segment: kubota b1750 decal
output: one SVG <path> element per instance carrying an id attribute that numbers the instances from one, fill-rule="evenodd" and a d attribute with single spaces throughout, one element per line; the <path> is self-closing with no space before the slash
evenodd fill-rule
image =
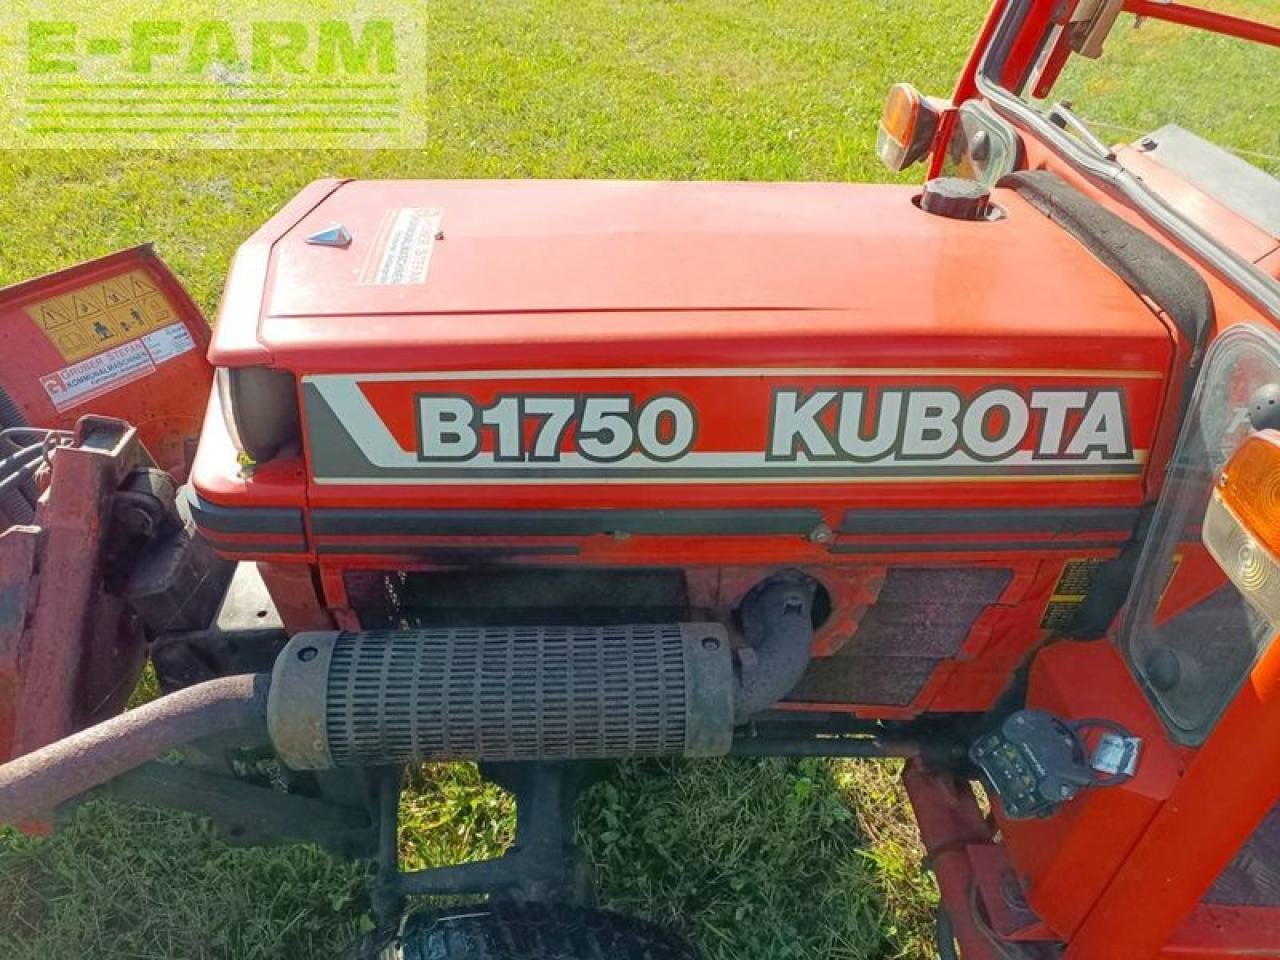
<path id="1" fill-rule="evenodd" d="M 415 374 L 317 375 L 304 378 L 303 389 L 312 473 L 318 482 L 575 483 L 888 481 L 914 478 L 1109 477 L 1141 473 L 1163 384 L 1156 372 L 929 369 L 670 370 L 511 371 Z"/>

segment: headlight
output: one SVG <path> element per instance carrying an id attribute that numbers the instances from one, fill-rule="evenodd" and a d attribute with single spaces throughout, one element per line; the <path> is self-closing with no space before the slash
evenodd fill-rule
<path id="1" fill-rule="evenodd" d="M 258 463 L 270 460 L 286 445 L 299 439 L 299 416 L 295 381 L 292 373 L 263 367 L 217 368 L 216 382 L 223 418 L 233 444 L 240 453 Z"/>
<path id="2" fill-rule="evenodd" d="M 1239 323 L 1220 333 L 1207 350 L 1195 390 L 1186 409 L 1182 434 L 1166 471 L 1160 499 L 1148 525 L 1118 638 L 1122 650 L 1174 739 L 1192 746 L 1203 742 L 1250 673 L 1259 656 L 1275 640 L 1280 614 L 1280 433 L 1273 433 L 1268 411 L 1280 402 L 1280 333 L 1267 324 Z"/>

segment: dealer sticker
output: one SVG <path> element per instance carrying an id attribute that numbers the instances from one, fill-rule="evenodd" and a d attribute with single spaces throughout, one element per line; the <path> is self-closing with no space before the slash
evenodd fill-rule
<path id="1" fill-rule="evenodd" d="M 154 365 L 148 352 L 140 341 L 133 341 L 42 377 L 41 383 L 57 410 L 61 412 L 147 375 L 154 370 Z"/>
<path id="2" fill-rule="evenodd" d="M 440 231 L 443 211 L 438 208 L 402 208 L 389 215 L 380 232 L 379 242 L 374 249 L 381 250 L 366 266 L 361 279 L 361 285 L 408 285 L 425 283 L 436 239 Z"/>
<path id="3" fill-rule="evenodd" d="M 62 412 L 147 376 L 155 370 L 157 365 L 173 359 L 195 348 L 195 342 L 183 324 L 177 323 L 153 332 L 141 338 L 107 350 L 97 355 L 41 377 L 41 384 L 57 411 Z"/>

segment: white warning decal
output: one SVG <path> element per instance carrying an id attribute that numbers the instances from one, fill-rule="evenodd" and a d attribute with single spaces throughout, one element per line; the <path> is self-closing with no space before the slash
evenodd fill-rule
<path id="1" fill-rule="evenodd" d="M 142 341 L 155 363 L 159 364 L 183 354 L 195 348 L 195 342 L 184 324 L 176 323 L 143 336 Z"/>
<path id="2" fill-rule="evenodd" d="M 361 285 L 400 285 L 421 284 L 426 281 L 434 246 L 440 230 L 442 210 L 438 208 L 402 208 L 390 215 L 381 232 L 380 243 L 376 245 L 374 257 L 366 265 L 361 278 Z"/>
<path id="3" fill-rule="evenodd" d="M 176 323 L 82 361 L 41 377 L 41 384 L 59 412 L 75 407 L 152 373 L 158 365 L 194 349 L 195 342 L 183 324 Z"/>

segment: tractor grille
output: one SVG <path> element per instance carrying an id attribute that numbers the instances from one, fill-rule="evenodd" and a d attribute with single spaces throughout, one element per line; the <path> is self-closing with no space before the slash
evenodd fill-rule
<path id="1" fill-rule="evenodd" d="M 997 601 L 1011 580 L 1012 572 L 1003 568 L 903 568 L 890 568 L 875 603 L 865 612 L 853 637 L 832 656 L 815 659 L 788 701 L 808 702 L 907 705 L 914 700 L 939 665 L 957 654 L 983 610 Z"/>
<path id="2" fill-rule="evenodd" d="M 334 647 L 328 677 L 324 722 L 329 752 L 337 767 L 439 759 L 510 760 L 672 755 L 686 752 L 686 664 L 681 627 L 666 624 L 637 626 L 466 628 L 366 632 L 340 635 Z"/>
<path id="3" fill-rule="evenodd" d="M 352 570 L 343 574 L 347 596 L 365 630 L 447 627 L 536 626 L 547 624 L 582 626 L 641 623 L 674 623 L 688 618 L 690 612 L 684 572 L 677 569 L 599 569 L 575 567 L 571 569 L 476 569 L 436 571 Z"/>

